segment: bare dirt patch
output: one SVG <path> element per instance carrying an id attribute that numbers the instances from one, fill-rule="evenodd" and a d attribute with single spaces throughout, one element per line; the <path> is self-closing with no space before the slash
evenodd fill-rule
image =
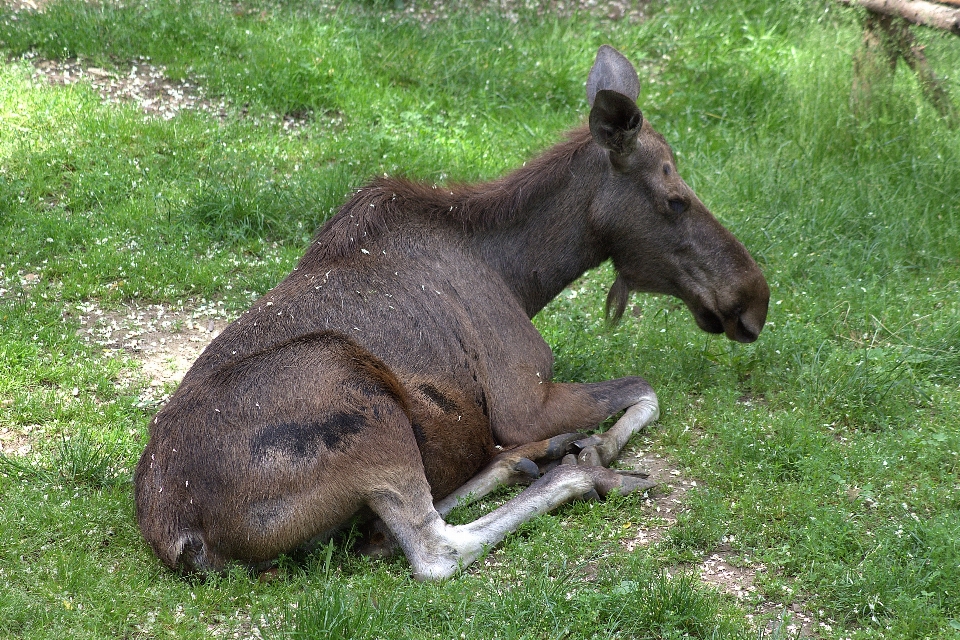
<path id="1" fill-rule="evenodd" d="M 701 580 L 723 592 L 732 595 L 740 600 L 746 600 L 753 597 L 756 591 L 755 582 L 758 572 L 764 569 L 763 564 L 746 566 L 731 564 L 737 561 L 737 556 L 728 550 L 719 550 L 705 558 L 699 566 Z"/>
<path id="2" fill-rule="evenodd" d="M 171 79 L 165 66 L 154 64 L 149 57 L 139 57 L 134 60 L 118 63 L 109 69 L 98 66 L 83 58 L 45 59 L 32 52 L 21 57 L 35 67 L 31 78 L 57 86 L 68 86 L 80 83 L 88 85 L 98 93 L 105 104 L 135 104 L 147 115 L 169 120 L 183 111 L 199 111 L 208 113 L 223 121 L 231 117 L 245 118 L 249 115 L 246 105 L 232 105 L 223 98 L 210 96 L 200 81 L 189 79 Z M 269 123 L 279 123 L 285 131 L 298 130 L 310 122 L 312 116 L 308 113 L 284 114 L 262 114 L 259 118 Z M 54 0 L 0 0 L 0 4 L 10 7 L 14 14 L 26 12 L 43 12 Z"/>
<path id="3" fill-rule="evenodd" d="M 815 638 L 817 625 L 816 617 L 801 603 L 794 603 L 788 606 L 759 597 L 756 581 L 759 574 L 767 569 L 762 563 L 753 562 L 732 551 L 724 544 L 714 552 L 710 554 L 698 565 L 697 570 L 701 581 L 719 591 L 736 598 L 749 612 L 746 617 L 756 626 L 763 628 L 767 634 L 772 634 L 776 629 L 790 638 Z"/>
<path id="4" fill-rule="evenodd" d="M 250 114 L 246 105 L 235 107 L 224 99 L 207 96 L 202 84 L 187 79 L 175 80 L 168 78 L 166 66 L 153 64 L 149 58 L 141 57 L 134 61 L 119 65 L 113 70 L 98 67 L 82 59 L 48 60 L 26 55 L 24 59 L 29 60 L 34 66 L 33 78 L 57 86 L 68 86 L 83 82 L 98 92 L 105 104 L 135 104 L 147 115 L 169 120 L 184 111 L 198 111 L 210 114 L 222 122 L 232 118 L 247 118 Z M 279 124 L 285 132 L 300 130 L 312 120 L 311 114 L 303 112 L 294 114 L 265 113 L 256 118 L 262 124 Z"/>
<path id="5" fill-rule="evenodd" d="M 684 510 L 686 492 L 699 486 L 698 480 L 684 477 L 673 461 L 656 452 L 639 449 L 627 449 L 618 459 L 616 467 L 645 472 L 649 474 L 649 479 L 658 483 L 657 487 L 649 493 L 645 500 L 646 505 L 657 522 L 655 526 L 643 527 L 638 530 L 635 537 L 623 541 L 624 546 L 630 551 L 659 542 L 667 530 L 677 522 L 678 515 Z"/>
<path id="6" fill-rule="evenodd" d="M 90 344 L 101 347 L 106 355 L 124 355 L 140 363 L 141 376 L 147 383 L 147 387 L 140 396 L 142 406 L 158 405 L 166 400 L 173 389 L 203 350 L 223 329 L 231 319 L 221 303 L 188 301 L 179 306 L 129 304 L 118 310 L 103 310 L 94 301 L 76 305 L 75 312 L 80 322 L 79 334 Z"/>
<path id="7" fill-rule="evenodd" d="M 88 63 L 81 59 L 54 60 L 34 59 L 27 57 L 34 65 L 33 79 L 44 79 L 52 85 L 66 86 L 85 82 L 98 92 L 106 104 L 133 103 L 139 106 L 146 114 L 158 116 L 168 121 L 184 110 L 206 111 L 224 120 L 228 114 L 228 104 L 223 100 L 217 100 L 206 97 L 199 85 L 188 80 L 173 81 L 166 76 L 166 67 L 152 64 L 148 58 L 140 58 L 110 71 Z"/>
<path id="8" fill-rule="evenodd" d="M 3 455 L 21 457 L 27 456 L 33 450 L 31 431 L 33 431 L 33 425 L 28 425 L 21 429 L 11 429 L 7 427 L 0 428 L 0 451 Z"/>

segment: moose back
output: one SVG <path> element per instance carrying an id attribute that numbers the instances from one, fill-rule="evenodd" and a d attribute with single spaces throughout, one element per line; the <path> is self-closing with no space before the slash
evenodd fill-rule
<path id="1" fill-rule="evenodd" d="M 636 103 L 641 88 L 633 65 L 614 48 L 602 46 L 586 81 L 590 123 L 511 174 L 488 183 L 444 187 L 383 177 L 358 191 L 318 233 L 294 271 L 230 325 L 202 353 L 168 403 L 151 421 L 149 439 L 135 472 L 136 515 L 143 535 L 166 566 L 185 572 L 220 571 L 232 562 L 263 568 L 279 555 L 327 538 L 358 517 L 370 519 L 406 555 L 417 579 L 450 577 L 527 519 L 575 498 L 650 488 L 643 476 L 605 468 L 632 435 L 659 416 L 656 395 L 638 376 L 582 385 L 551 382 L 552 353 L 529 319 L 585 271 L 611 259 L 617 274 L 607 301 L 608 312 L 619 318 L 632 291 L 665 293 L 683 300 L 701 329 L 743 342 L 756 340 L 765 322 L 770 289 L 745 247 L 717 221 L 677 173 L 671 148 L 641 115 Z M 531 484 L 506 504 L 470 524 L 452 526 L 442 519 L 452 508 L 507 483 Z M 607 432 L 587 437 L 579 433 L 624 410 L 622 417 Z"/>

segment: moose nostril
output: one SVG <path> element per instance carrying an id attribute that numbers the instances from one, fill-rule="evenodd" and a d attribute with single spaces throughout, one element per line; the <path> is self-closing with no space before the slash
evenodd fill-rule
<path id="1" fill-rule="evenodd" d="M 749 326 L 744 321 L 744 317 L 740 316 L 737 321 L 735 336 L 736 341 L 746 343 L 754 342 L 759 336 L 759 330 Z"/>

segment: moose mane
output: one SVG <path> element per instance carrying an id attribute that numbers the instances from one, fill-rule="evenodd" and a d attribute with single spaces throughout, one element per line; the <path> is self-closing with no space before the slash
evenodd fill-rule
<path id="1" fill-rule="evenodd" d="M 357 190 L 341 208 L 316 234 L 304 260 L 315 260 L 319 258 L 341 258 L 356 251 L 358 242 L 364 243 L 382 236 L 396 225 L 418 221 L 441 225 L 456 225 L 468 232 L 494 229 L 512 223 L 530 205 L 556 191 L 570 176 L 570 166 L 574 159 L 591 145 L 592 138 L 586 126 L 570 131 L 566 140 L 556 144 L 517 170 L 492 181 L 473 184 L 456 183 L 448 185 L 438 185 L 396 177 L 382 177 Z"/>

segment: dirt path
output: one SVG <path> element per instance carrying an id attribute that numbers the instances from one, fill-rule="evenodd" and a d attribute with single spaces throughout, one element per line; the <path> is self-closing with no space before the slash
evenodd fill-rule
<path id="1" fill-rule="evenodd" d="M 173 80 L 167 77 L 165 67 L 143 57 L 117 65 L 116 69 L 104 69 L 82 59 L 49 60 L 27 53 L 23 58 L 34 64 L 34 78 L 45 78 L 51 85 L 68 85 L 86 83 L 99 93 L 106 104 L 129 103 L 138 105 L 145 114 L 172 120 L 181 110 L 198 110 L 207 112 L 222 120 L 232 117 L 246 115 L 243 107 L 229 104 L 226 100 L 207 95 L 201 83 L 189 80 Z M 645 19 L 648 0 L 550 0 L 546 2 L 533 2 L 529 0 L 435 0 L 414 2 L 401 2 L 392 10 L 383 11 L 394 19 L 412 19 L 425 25 L 448 18 L 453 12 L 483 9 L 491 9 L 514 21 L 518 19 L 518 10 L 534 8 L 541 14 L 568 16 L 577 11 L 583 11 L 607 20 L 635 22 Z M 54 0 L 0 0 L 0 4 L 11 7 L 15 13 L 44 11 Z M 309 114 L 290 115 L 266 114 L 265 118 L 280 122 L 285 130 L 296 130 L 309 123 Z M 245 8 L 242 1 L 228 3 L 238 15 L 255 10 Z M 326 2 L 328 10 L 336 10 L 337 2 Z"/>

